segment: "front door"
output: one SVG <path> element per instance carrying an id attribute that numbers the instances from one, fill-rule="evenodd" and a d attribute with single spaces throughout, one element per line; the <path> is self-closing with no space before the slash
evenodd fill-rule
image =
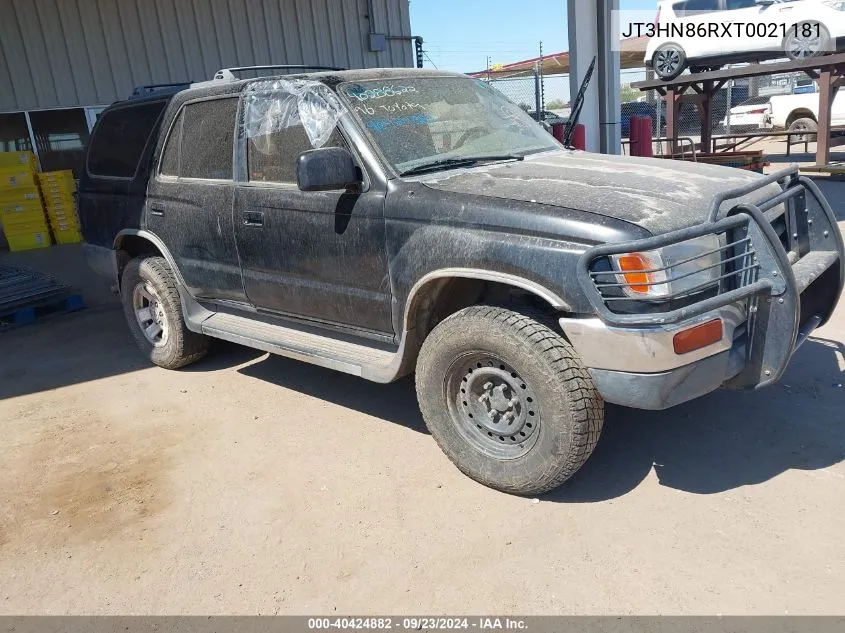
<path id="1" fill-rule="evenodd" d="M 232 209 L 234 193 L 233 168 L 234 136 L 238 97 L 227 97 L 188 102 L 182 109 L 171 128 L 155 177 L 150 182 L 146 205 L 146 228 L 161 238 L 172 255 L 190 294 L 201 299 L 246 302 L 232 223 Z"/>
<path id="2" fill-rule="evenodd" d="M 363 192 L 301 192 L 296 185 L 296 161 L 301 153 L 314 148 L 294 108 L 282 107 L 287 120 L 268 121 L 256 132 L 244 135 L 245 180 L 236 187 L 234 205 L 235 230 L 241 261 L 244 287 L 249 300 L 259 309 L 335 324 L 350 326 L 375 333 L 392 334 L 391 295 L 385 246 L 384 193 L 365 184 Z M 260 103 L 262 97 L 254 95 L 246 105 L 245 121 L 256 120 L 248 109 L 255 106 L 269 118 L 274 109 Z M 349 146 L 341 132 L 336 128 L 324 146 Z M 275 94 L 265 98 L 278 100 L 285 98 Z"/>

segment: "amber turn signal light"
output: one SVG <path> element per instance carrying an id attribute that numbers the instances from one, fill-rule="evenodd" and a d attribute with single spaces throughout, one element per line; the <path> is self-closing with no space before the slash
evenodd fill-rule
<path id="1" fill-rule="evenodd" d="M 644 256 L 638 253 L 632 253 L 617 257 L 617 264 L 624 277 L 625 281 L 629 286 L 630 291 L 643 294 L 649 293 L 649 286 L 650 278 L 648 272 L 642 272 L 650 269 L 649 263 Z"/>
<path id="2" fill-rule="evenodd" d="M 673 344 L 675 353 L 680 355 L 701 349 L 707 346 L 720 341 L 723 336 L 723 324 L 721 319 L 716 319 L 679 332 L 673 337 Z"/>

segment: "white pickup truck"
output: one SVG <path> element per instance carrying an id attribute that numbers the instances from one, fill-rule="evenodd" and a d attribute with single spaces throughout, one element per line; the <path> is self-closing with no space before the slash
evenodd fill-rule
<path id="1" fill-rule="evenodd" d="M 805 94 L 793 94 L 772 96 L 770 100 L 770 120 L 773 127 L 777 129 L 785 129 L 792 132 L 803 132 L 812 133 L 817 131 L 820 98 L 818 93 L 807 93 Z M 832 112 L 832 126 L 845 126 L 845 91 L 840 90 L 833 103 Z"/>

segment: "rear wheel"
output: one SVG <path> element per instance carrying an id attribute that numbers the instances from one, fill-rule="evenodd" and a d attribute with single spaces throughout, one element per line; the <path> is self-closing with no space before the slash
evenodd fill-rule
<path id="1" fill-rule="evenodd" d="M 177 369 L 197 361 L 205 355 L 209 346 L 209 337 L 190 331 L 185 324 L 175 278 L 166 260 L 158 255 L 135 258 L 128 263 L 121 278 L 121 296 L 125 317 L 136 342 L 147 357 L 155 364 L 168 369 Z"/>
<path id="2" fill-rule="evenodd" d="M 682 73 L 686 65 L 686 56 L 684 50 L 677 44 L 670 43 L 660 46 L 654 53 L 652 62 L 655 73 L 662 80 L 666 81 L 674 79 Z"/>
<path id="3" fill-rule="evenodd" d="M 829 32 L 824 26 L 818 23 L 807 22 L 790 27 L 789 31 L 784 40 L 784 50 L 788 58 L 793 61 L 801 61 L 826 54 L 827 52 L 831 52 Z"/>
<path id="4" fill-rule="evenodd" d="M 815 142 L 817 139 L 817 134 L 818 126 L 816 121 L 810 118 L 801 118 L 794 121 L 790 126 L 788 132 L 804 132 L 804 134 L 790 137 L 793 143 L 801 143 L 806 141 L 811 142 Z"/>
<path id="5" fill-rule="evenodd" d="M 567 341 L 548 327 L 526 315 L 499 307 L 473 306 L 451 316 L 438 325 L 425 340 L 417 362 L 416 385 L 420 408 L 430 432 L 451 461 L 465 474 L 485 485 L 505 492 L 522 495 L 536 495 L 555 488 L 574 475 L 590 456 L 599 438 L 603 421 L 603 402 L 588 373 Z"/>

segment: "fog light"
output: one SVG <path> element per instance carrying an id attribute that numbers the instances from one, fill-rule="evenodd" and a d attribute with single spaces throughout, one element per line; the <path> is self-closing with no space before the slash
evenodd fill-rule
<path id="1" fill-rule="evenodd" d="M 701 349 L 709 345 L 721 341 L 723 334 L 723 325 L 721 319 L 716 319 L 679 332 L 673 337 L 673 344 L 675 353 L 680 355 Z"/>

